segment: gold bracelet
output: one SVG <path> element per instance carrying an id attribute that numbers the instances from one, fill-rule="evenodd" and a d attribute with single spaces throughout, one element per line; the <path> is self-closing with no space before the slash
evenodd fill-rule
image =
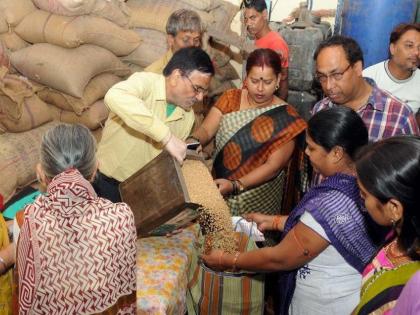
<path id="1" fill-rule="evenodd" d="M 281 216 L 274 216 L 274 218 L 272 224 L 272 229 L 275 230 L 279 230 L 279 224 L 281 220 Z"/>
<path id="2" fill-rule="evenodd" d="M 219 256 L 218 263 L 219 261 L 219 268 L 222 269 L 222 257 L 224 253 L 222 250 Z"/>
<path id="3" fill-rule="evenodd" d="M 237 269 L 236 265 L 237 263 L 238 257 L 239 257 L 241 253 L 240 252 L 236 252 L 233 260 L 232 267 L 233 271 L 236 271 Z"/>
<path id="4" fill-rule="evenodd" d="M 241 193 L 246 190 L 245 186 L 241 180 L 239 179 L 237 180 L 236 180 L 238 188 L 238 193 Z"/>

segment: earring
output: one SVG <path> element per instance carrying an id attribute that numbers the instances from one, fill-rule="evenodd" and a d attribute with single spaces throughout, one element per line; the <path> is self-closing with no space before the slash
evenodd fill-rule
<path id="1" fill-rule="evenodd" d="M 396 225 L 396 221 L 392 219 L 389 221 L 391 221 L 392 227 L 395 231 Z"/>

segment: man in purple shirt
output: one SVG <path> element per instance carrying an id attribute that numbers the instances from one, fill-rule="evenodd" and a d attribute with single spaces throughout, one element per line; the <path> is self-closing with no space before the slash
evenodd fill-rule
<path id="1" fill-rule="evenodd" d="M 363 54 L 357 42 L 353 39 L 345 36 L 337 35 L 323 41 L 318 47 L 315 53 L 314 58 L 316 62 L 316 77 L 320 83 L 323 91 L 326 97 L 317 103 L 312 110 L 313 114 L 324 109 L 342 105 L 350 108 L 356 111 L 361 117 L 365 123 L 368 129 L 370 141 L 375 141 L 401 134 L 408 134 L 419 135 L 419 130 L 412 110 L 405 104 L 389 93 L 378 88 L 373 80 L 367 79 L 362 77 L 363 63 Z"/>

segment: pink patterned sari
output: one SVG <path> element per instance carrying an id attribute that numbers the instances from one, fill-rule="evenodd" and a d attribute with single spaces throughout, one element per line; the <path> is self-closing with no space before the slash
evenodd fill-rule
<path id="1" fill-rule="evenodd" d="M 136 233 L 132 211 L 123 203 L 115 204 L 105 199 L 97 197 L 90 183 L 76 169 L 70 169 L 56 176 L 49 184 L 47 194 L 39 196 L 35 203 L 26 207 L 17 249 L 18 289 L 19 314 L 135 314 L 136 272 Z"/>

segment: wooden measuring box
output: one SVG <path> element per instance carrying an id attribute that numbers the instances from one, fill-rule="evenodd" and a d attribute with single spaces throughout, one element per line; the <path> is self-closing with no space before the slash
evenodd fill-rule
<path id="1" fill-rule="evenodd" d="M 129 205 L 133 212 L 138 235 L 140 237 L 155 235 L 164 235 L 176 229 L 184 226 L 196 218 L 198 215 L 197 211 L 198 205 L 190 202 L 190 200 L 179 163 L 167 152 L 163 152 L 126 180 L 119 185 L 120 192 L 122 200 Z"/>

